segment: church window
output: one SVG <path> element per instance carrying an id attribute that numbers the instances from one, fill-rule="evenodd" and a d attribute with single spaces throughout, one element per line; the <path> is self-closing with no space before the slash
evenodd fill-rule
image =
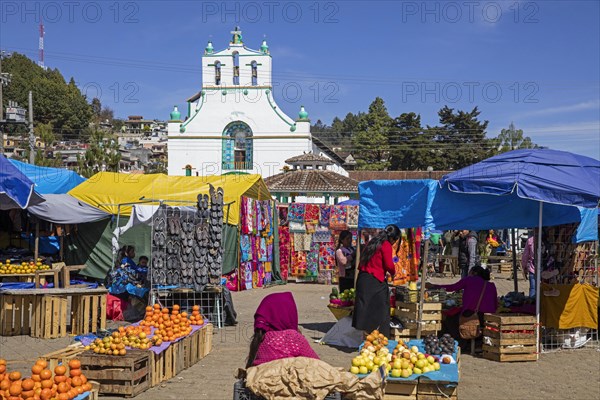
<path id="1" fill-rule="evenodd" d="M 239 53 L 237 52 L 233 52 L 233 84 L 235 85 L 239 85 L 240 79 L 239 64 Z"/>
<path id="2" fill-rule="evenodd" d="M 258 75 L 257 72 L 257 63 L 256 61 L 252 61 L 251 63 L 252 75 L 251 73 L 252 81 L 252 86 L 257 86 Z"/>
<path id="3" fill-rule="evenodd" d="M 215 67 L 215 85 L 220 85 L 221 83 L 221 65 L 220 61 L 216 61 L 214 65 Z"/>
<path id="4" fill-rule="evenodd" d="M 223 135 L 222 162 L 222 170 L 251 170 L 253 167 L 253 136 L 252 131 L 248 125 L 240 121 L 229 123 L 225 129 Z"/>

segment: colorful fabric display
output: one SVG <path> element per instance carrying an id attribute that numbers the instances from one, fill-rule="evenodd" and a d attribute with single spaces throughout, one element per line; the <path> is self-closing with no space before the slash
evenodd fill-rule
<path id="1" fill-rule="evenodd" d="M 307 265 L 306 267 L 307 271 L 307 275 L 313 276 L 317 276 L 318 272 L 319 255 L 319 251 L 320 243 L 313 243 L 307 256 Z"/>
<path id="2" fill-rule="evenodd" d="M 270 272 L 265 272 L 264 283 L 266 285 L 270 284 L 272 281 L 272 273 Z M 287 280 L 287 275 L 286 278 Z"/>
<path id="3" fill-rule="evenodd" d="M 306 227 L 304 223 L 304 222 L 289 221 L 289 229 L 290 233 L 305 233 L 306 231 Z"/>
<path id="4" fill-rule="evenodd" d="M 292 271 L 293 275 L 304 275 L 306 272 L 307 263 L 306 254 L 305 252 L 294 252 L 292 258 Z"/>
<path id="5" fill-rule="evenodd" d="M 242 268 L 244 279 L 244 285 L 246 290 L 251 290 L 253 286 L 252 285 L 252 264 L 249 262 L 245 262 L 247 263 L 242 263 Z"/>
<path id="6" fill-rule="evenodd" d="M 308 234 L 312 234 L 316 232 L 317 224 L 309 223 L 305 223 L 306 229 L 306 233 Z"/>
<path id="7" fill-rule="evenodd" d="M 291 222 L 299 222 L 304 223 L 305 206 L 304 204 L 298 203 L 293 203 L 289 205 L 288 212 L 288 221 Z"/>
<path id="8" fill-rule="evenodd" d="M 296 233 L 294 233 L 294 249 L 296 252 L 301 251 L 310 251 L 311 247 L 312 239 L 312 235 L 308 234 Z"/>
<path id="9" fill-rule="evenodd" d="M 256 287 L 260 288 L 263 286 L 264 278 L 264 267 L 262 263 L 258 263 L 257 270 L 257 278 Z"/>
<path id="10" fill-rule="evenodd" d="M 335 248 L 333 242 L 328 243 L 321 243 L 319 249 L 319 270 L 334 269 L 336 264 L 335 263 Z"/>
<path id="11" fill-rule="evenodd" d="M 333 206 L 331 209 L 330 221 L 329 225 L 331 229 L 336 230 L 347 230 L 347 215 L 345 206 Z"/>
<path id="12" fill-rule="evenodd" d="M 319 223 L 320 215 L 320 208 L 318 204 L 306 204 L 305 207 L 304 221 L 308 224 L 317 224 Z"/>
<path id="13" fill-rule="evenodd" d="M 328 227 L 330 222 L 331 209 L 331 205 L 320 205 L 320 211 L 319 224 L 322 226 Z"/>
<path id="14" fill-rule="evenodd" d="M 242 234 L 249 234 L 251 231 L 251 213 L 249 208 L 249 198 L 243 197 L 241 199 L 241 228 Z"/>
<path id="15" fill-rule="evenodd" d="M 251 237 L 247 235 L 242 235 L 241 234 L 240 239 L 241 260 L 242 262 L 251 261 L 252 259 L 252 250 Z"/>
<path id="16" fill-rule="evenodd" d="M 286 281 L 287 279 L 291 261 L 291 254 L 292 244 L 289 231 L 289 227 L 285 226 L 279 226 L 279 255 L 281 275 L 283 280 Z"/>
<path id="17" fill-rule="evenodd" d="M 323 243 L 328 243 L 332 241 L 332 236 L 331 232 L 328 227 L 319 226 L 316 229 L 316 231 L 313 235 L 313 240 L 314 242 Z"/>
<path id="18" fill-rule="evenodd" d="M 358 227 L 359 211 L 359 206 L 347 206 L 347 223 L 348 229 L 357 229 Z"/>
<path id="19" fill-rule="evenodd" d="M 264 262 L 268 261 L 268 257 L 267 252 L 268 251 L 266 238 L 261 238 L 258 242 L 258 250 L 259 254 L 258 260 L 262 262 Z"/>

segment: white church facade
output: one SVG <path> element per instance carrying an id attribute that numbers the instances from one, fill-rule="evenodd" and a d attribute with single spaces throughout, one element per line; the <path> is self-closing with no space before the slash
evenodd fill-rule
<path id="1" fill-rule="evenodd" d="M 280 173 L 286 165 L 284 160 L 306 153 L 311 152 L 331 158 L 335 164 L 330 168 L 347 176 L 338 157 L 311 137 L 308 113 L 301 107 L 296 118 L 289 117 L 277 105 L 273 96 L 272 83 L 272 58 L 265 40 L 258 51 L 245 46 L 238 27 L 232 32 L 233 38 L 226 49 L 216 52 L 209 40 L 202 59 L 202 90 L 187 100 L 187 118 L 182 120 L 180 111 L 175 106 L 168 124 L 168 175 L 218 175 L 236 171 L 261 174 L 264 178 Z"/>

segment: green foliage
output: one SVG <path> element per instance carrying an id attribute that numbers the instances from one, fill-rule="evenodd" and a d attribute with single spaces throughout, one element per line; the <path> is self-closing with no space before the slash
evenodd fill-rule
<path id="1" fill-rule="evenodd" d="M 88 178 L 99 172 L 105 171 L 110 172 L 119 172 L 119 164 L 121 157 L 117 142 L 114 138 L 107 136 L 100 131 L 95 130 L 90 133 L 89 147 L 86 151 L 83 157 L 77 155 L 77 172 L 84 177 Z"/>
<path id="2" fill-rule="evenodd" d="M 39 148 L 36 152 L 34 160 L 35 165 L 45 167 L 49 167 L 62 168 L 62 157 L 59 152 L 55 154 L 53 158 L 47 158 Z"/>
<path id="3" fill-rule="evenodd" d="M 527 136 L 524 136 L 522 129 L 516 129 L 512 121 L 508 129 L 502 129 L 501 132 L 497 138 L 493 139 L 497 146 L 493 146 L 497 149 L 497 153 L 501 153 L 513 150 L 520 149 L 535 149 L 539 146 L 532 142 L 531 138 Z"/>
<path id="4" fill-rule="evenodd" d="M 54 135 L 52 123 L 41 123 L 37 125 L 34 125 L 34 132 L 36 136 L 40 138 L 41 142 L 43 143 L 45 147 L 50 146 L 56 139 L 55 135 Z"/>
<path id="5" fill-rule="evenodd" d="M 45 70 L 23 55 L 15 53 L 10 57 L 4 59 L 2 65 L 3 72 L 7 72 L 12 74 L 11 84 L 4 88 L 4 94 L 3 99 L 6 105 L 9 99 L 18 102 L 21 107 L 27 108 L 28 102 L 28 92 L 32 90 L 33 98 L 33 107 L 34 125 L 51 123 L 56 132 L 77 135 L 88 127 L 92 114 L 92 110 L 85 97 L 76 86 L 72 77 L 68 84 L 58 69 L 50 70 Z"/>
<path id="6" fill-rule="evenodd" d="M 357 163 L 357 169 L 368 170 L 383 170 L 390 166 L 388 152 L 388 139 L 391 132 L 392 120 L 387 111 L 383 99 L 378 97 L 370 104 L 368 113 L 366 114 L 356 122 L 357 131 L 352 137 L 353 146 Z"/>

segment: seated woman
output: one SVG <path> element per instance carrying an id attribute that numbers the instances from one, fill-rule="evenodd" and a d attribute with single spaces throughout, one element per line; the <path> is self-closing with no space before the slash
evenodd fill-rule
<path id="1" fill-rule="evenodd" d="M 245 371 L 238 372 L 238 377 L 245 377 L 245 386 L 253 392 L 267 399 L 310 398 L 322 398 L 333 392 L 344 393 L 345 397 L 350 400 L 365 398 L 365 394 L 371 399 L 383 399 L 383 385 L 385 377 L 385 368 L 381 367 L 363 379 L 358 379 L 356 375 L 331 366 L 320 360 L 306 339 L 298 330 L 298 311 L 293 297 L 290 292 L 270 294 L 263 299 L 254 316 L 254 335 L 251 342 Z"/>
<path id="2" fill-rule="evenodd" d="M 134 261 L 135 253 L 135 248 L 132 246 L 124 246 L 120 251 L 115 265 L 108 274 L 106 280 L 106 287 L 112 295 L 121 297 L 126 300 L 129 295 L 144 299 L 148 291 L 147 284 L 147 269 L 138 267 Z"/>
<path id="3" fill-rule="evenodd" d="M 475 266 L 469 271 L 469 275 L 456 283 L 447 285 L 440 285 L 426 284 L 430 288 L 442 288 L 452 292 L 459 290 L 463 290 L 462 299 L 462 306 L 457 313 L 448 317 L 445 322 L 444 329 L 447 333 L 451 334 L 455 339 L 459 339 L 458 327 L 459 325 L 459 316 L 466 311 L 475 311 L 480 298 L 479 311 L 479 317 L 481 325 L 483 325 L 483 313 L 495 313 L 497 308 L 497 290 L 495 284 L 490 281 L 490 271 L 479 266 Z"/>
<path id="4" fill-rule="evenodd" d="M 290 357 L 300 357 L 319 358 L 306 339 L 298 330 L 298 311 L 293 297 L 290 292 L 270 294 L 263 299 L 254 316 L 254 335 L 252 339 L 246 367 L 256 366 L 267 362 Z"/>

